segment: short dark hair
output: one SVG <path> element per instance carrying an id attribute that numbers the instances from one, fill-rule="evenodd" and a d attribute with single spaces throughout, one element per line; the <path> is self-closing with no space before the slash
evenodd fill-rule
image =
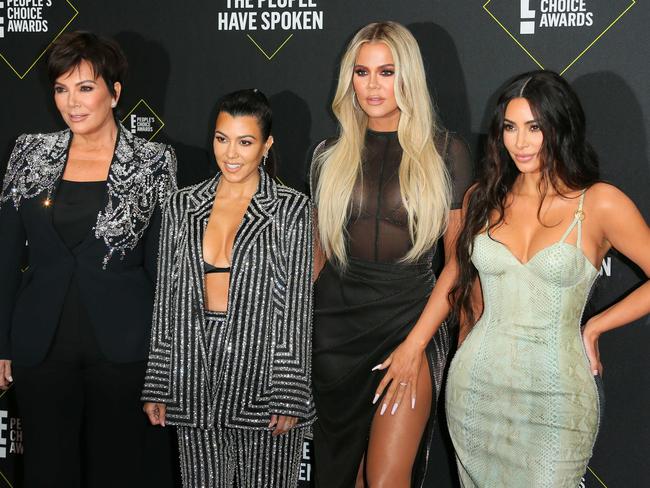
<path id="1" fill-rule="evenodd" d="M 63 33 L 51 46 L 47 58 L 48 75 L 52 85 L 63 74 L 79 66 L 82 61 L 87 61 L 92 67 L 95 76 L 103 78 L 111 94 L 115 97 L 114 83 L 118 82 L 123 85 L 128 66 L 126 58 L 121 48 L 114 40 L 99 36 L 90 32 L 82 31 Z"/>
<path id="2" fill-rule="evenodd" d="M 217 104 L 217 116 L 222 113 L 226 113 L 234 117 L 241 116 L 252 116 L 256 118 L 264 141 L 268 139 L 271 134 L 272 126 L 272 110 L 269 102 L 266 96 L 259 89 L 243 89 L 227 94 L 220 99 Z M 273 148 L 270 149 L 265 165 L 265 169 L 270 176 L 274 177 L 276 173 L 276 163 Z"/>

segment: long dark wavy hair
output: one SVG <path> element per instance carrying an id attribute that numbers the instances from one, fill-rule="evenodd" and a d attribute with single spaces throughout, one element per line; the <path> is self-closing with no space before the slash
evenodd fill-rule
<path id="1" fill-rule="evenodd" d="M 587 188 L 598 181 L 598 162 L 596 154 L 586 140 L 584 112 L 577 96 L 567 81 L 555 72 L 542 70 L 522 74 L 513 79 L 501 93 L 491 120 L 484 159 L 479 169 L 478 181 L 469 191 L 463 226 L 456 244 L 459 276 L 450 294 L 454 307 L 454 315 L 472 326 L 475 321 L 471 300 L 472 287 L 478 274 L 471 260 L 472 248 L 475 236 L 484 231 L 491 215 L 497 214 L 496 221 L 490 224 L 491 229 L 503 223 L 507 197 L 519 173 L 503 142 L 504 121 L 506 109 L 510 101 L 516 98 L 526 98 L 543 134 L 543 144 L 540 152 L 541 176 L 538 188 L 541 198 L 537 213 L 539 220 L 542 205 L 550 187 L 559 194 Z"/>

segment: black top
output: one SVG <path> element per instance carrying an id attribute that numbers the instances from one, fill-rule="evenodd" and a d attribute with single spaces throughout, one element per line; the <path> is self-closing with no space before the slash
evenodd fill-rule
<path id="1" fill-rule="evenodd" d="M 231 267 L 217 267 L 205 261 L 204 262 L 204 272 L 205 274 L 216 273 L 230 273 L 231 269 Z"/>
<path id="2" fill-rule="evenodd" d="M 72 249 L 81 243 L 88 235 L 96 224 L 98 212 L 106 205 L 106 181 L 97 181 L 81 182 L 61 180 L 55 198 L 52 218 L 55 229 L 67 247 Z"/>
<path id="3" fill-rule="evenodd" d="M 408 216 L 401 197 L 399 182 L 399 169 L 403 151 L 398 140 L 397 132 L 377 132 L 369 130 L 366 135 L 361 178 L 357 180 L 352 194 L 350 216 L 346 227 L 348 236 L 348 252 L 351 257 L 377 262 L 396 262 L 405 255 L 412 247 L 408 226 Z M 464 193 L 472 181 L 473 169 L 468 149 L 460 139 L 443 132 L 435 141 L 437 149 L 443 158 L 451 175 L 452 185 L 452 209 L 461 208 Z"/>
<path id="4" fill-rule="evenodd" d="M 75 283 L 97 342 L 105 358 L 112 362 L 125 363 L 144 360 L 147 356 L 150 336 L 162 206 L 175 188 L 175 157 L 171 147 L 135 137 L 120 124 L 116 146 L 106 182 L 77 183 L 61 181 L 73 136 L 70 130 L 47 134 L 30 134 L 19 137 L 10 158 L 0 197 L 0 358 L 13 360 L 16 365 L 35 366 L 46 357 L 61 322 L 64 308 L 69 304 L 69 287 Z"/>

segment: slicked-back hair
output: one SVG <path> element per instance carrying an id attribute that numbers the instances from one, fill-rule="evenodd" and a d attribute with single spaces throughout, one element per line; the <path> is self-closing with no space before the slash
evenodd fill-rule
<path id="1" fill-rule="evenodd" d="M 53 84 L 62 75 L 78 67 L 82 61 L 88 62 L 92 68 L 95 78 L 101 77 L 105 82 L 112 96 L 117 96 L 113 84 L 117 82 L 123 85 L 128 67 L 127 59 L 119 45 L 112 39 L 102 37 L 90 32 L 82 31 L 63 33 L 51 46 L 47 56 L 47 65 L 49 81 Z"/>
<path id="2" fill-rule="evenodd" d="M 233 117 L 244 116 L 251 116 L 256 119 L 262 136 L 263 142 L 266 142 L 271 135 L 272 127 L 272 110 L 269 102 L 264 93 L 257 89 L 243 89 L 228 94 L 222 97 L 217 103 L 217 117 L 222 113 L 227 113 Z M 272 177 L 276 177 L 276 163 L 273 148 L 268 151 L 268 157 L 264 166 L 267 173 Z"/>

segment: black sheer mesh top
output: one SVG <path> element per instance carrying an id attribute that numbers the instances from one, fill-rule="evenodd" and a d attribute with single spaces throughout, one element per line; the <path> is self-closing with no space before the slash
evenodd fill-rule
<path id="1" fill-rule="evenodd" d="M 367 261 L 380 262 L 396 262 L 408 252 L 412 245 L 408 227 L 408 217 L 401 198 L 399 183 L 399 167 L 402 156 L 402 149 L 398 141 L 397 132 L 377 132 L 368 130 L 366 137 L 364 159 L 362 165 L 362 177 L 357 180 L 352 196 L 347 229 L 348 240 L 347 245 L 349 256 Z M 442 156 L 450 173 L 452 182 L 452 209 L 461 208 L 464 193 L 472 181 L 473 167 L 467 146 L 462 140 L 448 133 L 442 133 L 435 141 L 437 150 Z"/>

